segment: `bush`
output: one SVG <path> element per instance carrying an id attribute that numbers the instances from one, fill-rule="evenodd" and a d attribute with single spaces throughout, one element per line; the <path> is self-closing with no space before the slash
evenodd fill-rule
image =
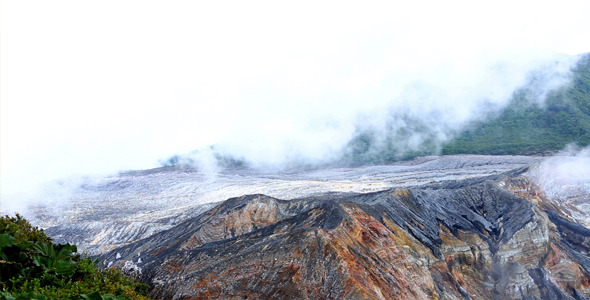
<path id="1" fill-rule="evenodd" d="M 148 299 L 148 286 L 137 282 L 123 274 L 117 269 L 99 270 L 96 265 L 97 262 L 88 257 L 84 258 L 77 254 L 77 246 L 68 244 L 53 244 L 48 236 L 40 229 L 34 227 L 19 214 L 14 217 L 6 216 L 0 218 L 0 300 L 5 299 Z"/>

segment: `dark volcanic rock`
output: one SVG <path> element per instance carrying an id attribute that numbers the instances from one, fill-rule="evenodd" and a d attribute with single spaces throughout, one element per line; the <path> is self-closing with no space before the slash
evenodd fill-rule
<path id="1" fill-rule="evenodd" d="M 42 228 L 57 242 L 76 244 L 81 251 L 90 255 L 100 255 L 119 247 L 127 245 L 173 227 L 210 209 L 224 200 L 249 194 L 262 194 L 286 200 L 290 200 L 321 195 L 325 199 L 345 194 L 377 192 L 392 188 L 414 188 L 436 183 L 441 183 L 498 174 L 539 161 L 538 157 L 460 155 L 462 156 L 423 157 L 387 165 L 352 168 L 335 168 L 308 170 L 295 170 L 267 173 L 249 169 L 232 169 L 224 170 L 214 176 L 193 168 L 176 168 L 170 167 L 132 172 L 100 178 L 90 178 L 67 181 L 50 192 L 59 198 L 48 204 L 47 199 L 37 199 L 26 216 L 33 224 Z M 560 209 L 570 209 L 566 205 Z"/>
<path id="2" fill-rule="evenodd" d="M 408 189 L 393 189 L 374 193 L 354 195 L 337 194 L 286 201 L 262 195 L 251 195 L 229 199 L 210 210 L 175 227 L 101 256 L 105 263 L 139 273 L 142 280 L 153 286 L 152 297 L 160 299 L 182 298 L 317 299 L 335 298 L 352 299 L 582 299 L 590 296 L 589 258 L 590 230 L 574 223 L 554 212 L 541 210 L 537 200 L 542 199 L 523 175 L 526 168 L 501 175 Z"/>

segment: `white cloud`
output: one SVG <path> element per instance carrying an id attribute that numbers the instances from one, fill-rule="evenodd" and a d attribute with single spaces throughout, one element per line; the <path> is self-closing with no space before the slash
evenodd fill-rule
<path id="1" fill-rule="evenodd" d="M 590 148 L 580 149 L 574 145 L 570 145 L 556 155 L 545 160 L 540 165 L 536 171 L 534 178 L 536 183 L 540 185 L 551 199 L 556 200 L 564 200 L 573 195 L 585 193 L 586 197 L 590 196 Z"/>
<path id="2" fill-rule="evenodd" d="M 541 187 L 545 195 L 561 214 L 566 216 L 587 227 L 590 226 L 590 205 L 588 205 L 590 198 L 590 148 L 581 149 L 573 144 L 567 146 L 564 150 L 552 157 L 546 159 L 533 169 L 530 175 L 535 184 Z"/>
<path id="3" fill-rule="evenodd" d="M 40 182 L 74 175 L 104 173 L 154 167 L 161 158 L 218 143 L 230 152 L 241 154 L 259 163 L 280 163 L 293 158 L 320 160 L 345 144 L 354 132 L 356 122 L 365 115 L 372 124 L 382 124 L 388 109 L 402 106 L 416 113 L 437 113 L 440 121 L 458 126 L 478 112 L 483 97 L 497 104 L 503 104 L 514 88 L 523 83 L 527 70 L 555 57 L 556 52 L 575 54 L 590 51 L 590 42 L 587 38 L 590 21 L 585 14 L 590 8 L 588 1 L 534 2 L 413 1 L 404 3 L 378 2 L 369 3 L 300 1 L 291 4 L 263 1 L 205 3 L 192 1 L 4 1 L 1 13 L 1 92 L 2 198 L 18 194 Z"/>

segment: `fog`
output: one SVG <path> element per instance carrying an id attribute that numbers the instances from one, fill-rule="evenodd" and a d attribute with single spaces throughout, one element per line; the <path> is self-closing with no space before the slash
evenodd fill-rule
<path id="1" fill-rule="evenodd" d="M 590 148 L 581 148 L 573 144 L 571 144 L 554 156 L 543 161 L 540 165 L 534 177 L 535 182 L 543 188 L 550 199 L 559 200 L 565 200 L 569 198 L 579 198 L 581 202 L 587 203 L 588 197 L 590 197 Z"/>
<path id="2" fill-rule="evenodd" d="M 104 175 L 126 170 L 154 168 L 170 156 L 201 150 L 196 161 L 213 175 L 217 169 L 209 147 L 215 144 L 215 151 L 242 159 L 257 168 L 280 168 L 297 161 L 318 164 L 337 159 L 351 139 L 361 131 L 369 130 L 383 136 L 387 130 L 410 128 L 409 119 L 429 128 L 428 136 L 411 132 L 399 138 L 396 146 L 403 151 L 420 149 L 428 138 L 440 145 L 471 120 L 481 118 L 506 104 L 513 92 L 536 76 L 534 98 L 541 103 L 549 90 L 568 84 L 569 68 L 575 64 L 577 54 L 590 51 L 588 36 L 590 4 L 586 1 L 562 1 L 557 8 L 554 3 L 501 1 L 482 5 L 466 1 L 418 1 L 402 4 L 375 2 L 359 4 L 336 2 L 281 4 L 273 2 L 228 2 L 211 4 L 189 1 L 160 2 L 150 1 L 3 1 L 1 13 L 1 195 L 2 205 L 23 203 L 27 199 L 55 197 L 44 192 L 43 186 L 54 185 L 55 180 Z"/>

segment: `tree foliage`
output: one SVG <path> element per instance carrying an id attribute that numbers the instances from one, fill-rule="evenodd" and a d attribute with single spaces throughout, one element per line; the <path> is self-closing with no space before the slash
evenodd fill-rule
<path id="1" fill-rule="evenodd" d="M 531 100 L 529 94 L 530 90 L 525 87 L 515 93 L 509 106 L 493 117 L 488 120 L 475 122 L 450 142 L 443 146 L 443 154 L 492 154 L 496 155 L 507 154 L 541 154 L 562 149 L 569 143 L 575 143 L 581 146 L 586 146 L 590 144 L 590 55 L 585 55 L 579 62 L 576 68 L 572 70 L 573 78 L 570 85 L 549 94 L 543 104 Z"/>
<path id="2" fill-rule="evenodd" d="M 99 270 L 95 261 L 88 257 L 84 258 L 77 254 L 77 246 L 68 244 L 54 244 L 48 236 L 40 229 L 34 227 L 19 214 L 14 217 L 6 216 L 0 218 L 0 300 L 5 299 L 147 299 L 148 287 L 129 278 L 116 269 Z"/>

